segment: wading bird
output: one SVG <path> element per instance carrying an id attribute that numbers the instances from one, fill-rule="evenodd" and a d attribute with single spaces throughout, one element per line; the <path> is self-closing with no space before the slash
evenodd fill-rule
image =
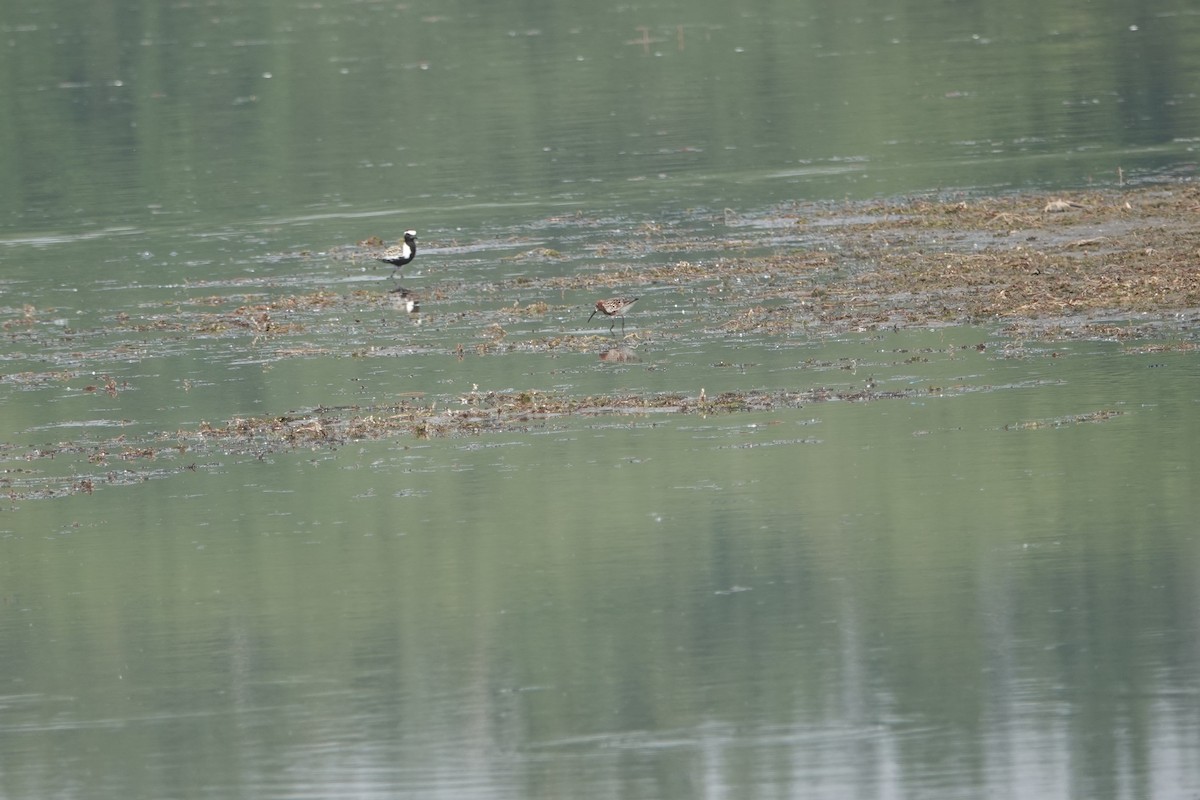
<path id="1" fill-rule="evenodd" d="M 393 265 L 394 269 L 391 277 L 395 277 L 400 268 L 412 261 L 417 251 L 417 238 L 415 230 L 406 230 L 403 235 L 403 243 L 389 248 L 377 260 Z M 401 286 L 397 286 L 392 292 L 404 291 Z"/>
<path id="2" fill-rule="evenodd" d="M 633 298 L 611 298 L 597 301 L 594 310 L 588 319 L 589 323 L 596 313 L 601 313 L 607 317 L 621 317 L 622 331 L 624 335 L 625 313 L 637 302 L 639 298 Z M 610 326 L 610 334 L 615 326 L 615 321 Z"/>

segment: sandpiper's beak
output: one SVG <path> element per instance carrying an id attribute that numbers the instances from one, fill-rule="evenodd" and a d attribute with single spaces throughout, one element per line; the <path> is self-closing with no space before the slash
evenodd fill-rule
<path id="1" fill-rule="evenodd" d="M 597 312 L 596 310 L 593 310 L 592 314 L 589 317 L 588 322 L 592 321 L 591 320 Z"/>

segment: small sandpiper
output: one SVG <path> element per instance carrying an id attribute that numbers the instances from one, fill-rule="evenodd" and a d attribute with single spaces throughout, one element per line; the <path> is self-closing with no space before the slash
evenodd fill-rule
<path id="1" fill-rule="evenodd" d="M 379 261 L 393 265 L 394 269 L 390 277 L 395 277 L 400 268 L 412 261 L 415 257 L 417 250 L 417 238 L 415 230 L 406 230 L 403 235 L 403 243 L 386 249 L 382 255 L 378 257 Z M 391 292 L 403 292 L 402 287 L 398 286 Z"/>
<path id="2" fill-rule="evenodd" d="M 626 312 L 637 302 L 639 298 L 633 298 L 611 298 L 597 301 L 594 310 L 588 319 L 589 323 L 596 313 L 601 313 L 607 317 L 621 317 L 622 331 L 624 335 L 625 317 Z M 610 326 L 610 333 L 612 333 L 615 326 L 615 321 Z"/>

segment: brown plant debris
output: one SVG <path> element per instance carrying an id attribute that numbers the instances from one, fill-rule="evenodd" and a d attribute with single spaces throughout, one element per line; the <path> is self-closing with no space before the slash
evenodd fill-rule
<path id="1" fill-rule="evenodd" d="M 0 445 L 0 493 L 11 501 L 90 494 L 101 485 L 122 485 L 197 469 L 195 460 L 181 465 L 180 459 L 217 454 L 262 457 L 270 453 L 306 448 L 337 448 L 355 441 L 405 436 L 420 439 L 468 436 L 541 427 L 571 418 L 630 417 L 650 418 L 662 414 L 720 415 L 769 411 L 831 401 L 862 402 L 944 393 L 942 389 L 929 388 L 900 391 L 879 391 L 869 386 L 861 389 L 813 389 L 793 391 L 730 391 L 713 396 L 672 393 L 572 396 L 562 393 L 530 390 L 497 392 L 474 390 L 450 401 L 420 403 L 420 397 L 406 397 L 391 403 L 361 406 L 322 407 L 273 416 L 237 417 L 220 424 L 203 422 L 196 428 L 164 432 L 135 441 L 123 435 L 100 441 L 71 441 L 25 449 L 12 445 Z M 69 459 L 68 474 L 40 470 L 28 465 Z M 111 468 L 113 460 L 126 464 L 121 470 Z"/>

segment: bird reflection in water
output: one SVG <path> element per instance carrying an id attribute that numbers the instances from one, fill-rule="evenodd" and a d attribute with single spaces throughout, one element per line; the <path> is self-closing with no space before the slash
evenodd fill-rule
<path id="1" fill-rule="evenodd" d="M 391 297 L 391 304 L 393 308 L 407 312 L 411 314 L 417 314 L 420 310 L 419 300 L 413 293 L 406 289 L 399 289 L 390 293 Z"/>
<path id="2" fill-rule="evenodd" d="M 603 349 L 599 352 L 599 360 L 610 363 L 637 363 L 641 360 L 631 348 L 620 346 L 616 346 Z"/>

